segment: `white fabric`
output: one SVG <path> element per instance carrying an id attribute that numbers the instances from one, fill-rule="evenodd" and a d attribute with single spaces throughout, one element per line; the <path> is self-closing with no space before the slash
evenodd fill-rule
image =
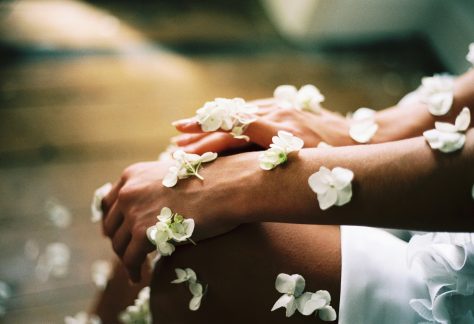
<path id="1" fill-rule="evenodd" d="M 423 322 L 423 318 L 418 315 L 409 305 L 410 300 L 414 298 L 429 298 L 428 289 L 422 280 L 418 278 L 409 270 L 407 262 L 407 243 L 384 230 L 366 227 L 346 226 L 341 226 L 342 267 L 341 272 L 341 290 L 339 312 L 339 324 L 407 324 Z"/>

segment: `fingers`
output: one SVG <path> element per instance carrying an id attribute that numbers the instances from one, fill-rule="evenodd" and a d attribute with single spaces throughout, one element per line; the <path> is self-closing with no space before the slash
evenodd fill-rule
<path id="1" fill-rule="evenodd" d="M 217 133 L 212 133 L 196 142 L 185 146 L 182 148 L 185 152 L 198 154 L 202 154 L 206 152 L 214 152 L 219 153 L 227 150 L 241 147 L 247 145 L 247 141 L 246 143 L 245 140 L 233 138 L 230 134 L 226 133 L 216 132 Z"/>
<path id="2" fill-rule="evenodd" d="M 107 217 L 103 220 L 102 225 L 103 223 L 103 230 L 105 234 L 106 235 L 111 238 L 113 237 L 117 229 L 119 228 L 123 221 L 123 215 L 120 210 L 117 202 L 115 202 L 107 215 Z"/>
<path id="3" fill-rule="evenodd" d="M 124 183 L 124 179 L 122 178 L 116 183 L 115 183 L 111 190 L 103 199 L 101 205 L 104 217 L 105 217 L 109 210 L 116 200 L 119 192 Z"/>
<path id="4" fill-rule="evenodd" d="M 141 277 L 141 268 L 143 263 L 146 259 L 147 254 L 153 251 L 155 248 L 147 239 L 145 231 L 141 230 L 141 231 L 134 233 L 123 255 L 122 260 L 126 268 L 130 278 L 132 282 L 136 283 L 140 281 Z"/>
<path id="5" fill-rule="evenodd" d="M 113 236 L 111 240 L 112 242 L 112 247 L 115 252 L 117 256 L 122 257 L 131 239 L 131 236 L 128 224 L 127 225 L 124 221 L 121 226 L 118 229 Z"/>
<path id="6" fill-rule="evenodd" d="M 249 136 L 252 142 L 264 148 L 268 148 L 272 141 L 273 136 L 277 135 L 277 131 L 281 129 L 281 125 L 261 118 L 250 124 L 245 132 L 245 135 Z"/>
<path id="7" fill-rule="evenodd" d="M 179 131 L 183 133 L 201 133 L 203 132 L 199 123 L 196 121 L 192 119 L 182 119 L 174 122 L 171 124 Z"/>
<path id="8" fill-rule="evenodd" d="M 183 146 L 188 145 L 197 141 L 211 134 L 212 133 L 198 133 L 194 134 L 181 134 L 172 138 L 171 142 L 179 146 Z"/>

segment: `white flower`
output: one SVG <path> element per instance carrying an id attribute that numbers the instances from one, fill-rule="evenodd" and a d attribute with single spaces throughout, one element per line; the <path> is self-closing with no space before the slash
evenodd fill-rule
<path id="1" fill-rule="evenodd" d="M 447 114 L 451 108 L 453 102 L 454 80 L 451 76 L 445 75 L 435 75 L 432 77 L 424 77 L 422 80 L 422 84 L 418 90 L 421 96 L 423 102 L 428 105 L 428 109 L 431 114 L 435 116 L 441 116 Z"/>
<path id="2" fill-rule="evenodd" d="M 249 139 L 243 133 L 248 125 L 256 120 L 254 114 L 258 111 L 258 107 L 256 105 L 245 102 L 245 100 L 241 98 L 225 99 L 227 98 L 216 98 L 214 101 L 206 102 L 205 105 L 197 110 L 195 118 L 197 122 L 201 125 L 201 129 L 205 132 L 212 132 L 221 129 L 225 131 L 229 131 L 236 138 Z"/>
<path id="3" fill-rule="evenodd" d="M 308 180 L 308 183 L 311 188 L 317 195 L 319 205 L 322 210 L 325 210 L 334 205 L 341 206 L 348 203 L 352 197 L 352 187 L 351 183 L 353 179 L 354 175 L 351 170 L 339 167 L 336 167 L 331 170 L 323 166 L 321 166 L 319 171 L 311 175 Z"/>
<path id="4" fill-rule="evenodd" d="M 120 321 L 125 324 L 151 324 L 152 322 L 151 314 L 149 305 L 150 293 L 150 287 L 144 287 L 139 293 L 133 305 L 128 306 L 119 316 Z"/>
<path id="5" fill-rule="evenodd" d="M 182 283 L 188 283 L 189 290 L 193 296 L 189 303 L 189 310 L 195 311 L 199 309 L 201 304 L 202 298 L 205 293 L 204 289 L 202 284 L 198 282 L 196 274 L 192 269 L 188 268 L 185 269 L 177 268 L 176 267 L 175 272 L 178 278 L 170 282 L 175 284 Z"/>
<path id="6" fill-rule="evenodd" d="M 173 283 L 179 283 L 188 282 L 189 280 L 190 283 L 195 282 L 196 282 L 197 278 L 196 274 L 192 269 L 188 268 L 185 269 L 177 268 L 176 267 L 175 272 L 178 278 L 170 282 Z"/>
<path id="7" fill-rule="evenodd" d="M 282 273 L 277 276 L 275 283 L 275 287 L 277 291 L 283 294 L 275 303 L 270 311 L 273 311 L 279 308 L 284 307 L 286 310 L 286 317 L 289 317 L 293 315 L 297 308 L 297 298 L 301 296 L 304 290 L 305 286 L 305 282 L 304 278 L 300 275 L 296 274 L 290 275 Z"/>
<path id="8" fill-rule="evenodd" d="M 39 256 L 35 271 L 38 278 L 39 279 L 44 282 L 48 280 L 50 275 L 57 278 L 62 278 L 67 276 L 69 268 L 70 256 L 70 250 L 68 246 L 64 243 L 56 242 L 47 245 L 44 253 Z"/>
<path id="9" fill-rule="evenodd" d="M 96 260 L 91 266 L 91 275 L 93 283 L 99 288 L 104 290 L 107 285 L 109 279 L 112 272 L 112 266 L 110 262 L 109 261 L 101 260 Z"/>
<path id="10" fill-rule="evenodd" d="M 294 108 L 300 110 L 310 111 L 318 114 L 321 108 L 320 104 L 325 100 L 324 96 L 320 92 L 318 88 L 313 85 L 308 84 L 303 86 L 298 91 L 296 87 L 289 85 L 282 85 L 277 87 L 274 91 L 274 97 L 278 106 L 282 108 Z"/>
<path id="11" fill-rule="evenodd" d="M 168 207 L 163 207 L 160 213 L 157 217 L 158 221 L 155 225 L 151 226 L 147 229 L 146 234 L 151 243 L 155 245 L 159 253 L 164 256 L 170 256 L 175 250 L 175 246 L 169 242 L 171 241 L 180 242 L 189 241 L 194 243 L 191 238 L 195 225 L 194 220 L 190 218 L 185 218 L 177 213 L 173 213 Z"/>
<path id="12" fill-rule="evenodd" d="M 185 152 L 181 150 L 176 150 L 172 155 L 174 163 L 168 170 L 168 172 L 163 179 L 162 184 L 167 187 L 171 187 L 175 186 L 179 179 L 184 179 L 194 175 L 203 181 L 203 178 L 198 172 L 201 167 L 202 163 L 211 162 L 217 158 L 217 153 L 207 152 L 202 155 L 185 153 Z"/>
<path id="13" fill-rule="evenodd" d="M 328 148 L 333 147 L 333 146 L 323 141 L 322 141 L 318 143 L 317 148 Z"/>
<path id="14" fill-rule="evenodd" d="M 110 183 L 106 183 L 95 191 L 92 202 L 91 206 L 92 218 L 91 217 L 92 222 L 97 222 L 101 220 L 103 216 L 101 205 L 103 198 L 110 192 L 112 188 L 112 184 Z"/>
<path id="15" fill-rule="evenodd" d="M 58 228 L 67 228 L 71 224 L 72 220 L 72 216 L 69 210 L 65 206 L 60 204 L 56 199 L 52 198 L 47 201 L 46 200 L 45 209 L 51 222 Z"/>
<path id="16" fill-rule="evenodd" d="M 90 315 L 83 311 L 78 313 L 74 316 L 66 316 L 64 320 L 64 324 L 101 324 L 101 322 L 100 318 L 96 315 L 92 314 Z"/>
<path id="17" fill-rule="evenodd" d="M 462 132 L 466 131 L 470 124 L 470 110 L 465 106 L 457 117 L 454 125 L 449 123 L 439 122 L 435 122 L 435 128 L 424 132 L 423 134 L 432 149 L 437 149 L 444 153 L 448 153 L 456 151 L 462 148 L 464 145 L 466 137 Z"/>
<path id="18" fill-rule="evenodd" d="M 336 320 L 337 316 L 336 312 L 332 306 L 330 306 L 331 297 L 328 291 L 324 290 L 320 290 L 315 293 L 307 292 L 298 298 L 297 303 L 297 308 L 300 313 L 306 316 L 310 315 L 315 312 L 319 315 L 320 319 L 324 321 L 332 321 Z"/>
<path id="19" fill-rule="evenodd" d="M 375 121 L 375 110 L 363 107 L 356 110 L 351 117 L 351 123 L 349 133 L 352 139 L 359 143 L 365 143 L 369 142 L 379 128 Z"/>
<path id="20" fill-rule="evenodd" d="M 474 67 L 474 43 L 471 43 L 469 46 L 469 51 L 466 57 L 466 58 Z"/>
<path id="21" fill-rule="evenodd" d="M 301 139 L 288 132 L 284 131 L 279 131 L 277 136 L 273 136 L 272 141 L 274 142 L 270 146 L 270 148 L 259 155 L 259 161 L 260 167 L 264 170 L 270 170 L 274 168 L 278 165 L 287 162 L 287 155 L 292 152 L 298 151 L 303 147 L 304 143 Z"/>

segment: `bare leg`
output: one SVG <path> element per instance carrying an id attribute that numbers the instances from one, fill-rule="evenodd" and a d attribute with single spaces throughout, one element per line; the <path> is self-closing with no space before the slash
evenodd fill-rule
<path id="1" fill-rule="evenodd" d="M 314 323 L 319 321 L 313 316 L 306 316 L 296 313 L 290 318 L 285 317 L 284 309 L 269 312 L 274 303 L 280 296 L 274 286 L 275 278 L 279 273 L 300 274 L 306 279 L 306 291 L 314 292 L 321 289 L 329 290 L 333 300 L 331 304 L 337 311 L 339 302 L 341 258 L 340 249 L 340 227 L 328 226 L 265 223 L 242 226 L 228 234 L 201 242 L 196 246 L 188 245 L 179 247 L 171 257 L 162 258 L 154 273 L 151 286 L 151 307 L 155 323 L 165 324 L 176 323 Z M 203 297 L 201 308 L 194 312 L 187 309 L 191 295 L 185 284 L 178 285 L 169 283 L 175 278 L 174 268 L 184 268 L 189 267 L 196 271 L 199 280 L 209 285 L 208 293 Z"/>

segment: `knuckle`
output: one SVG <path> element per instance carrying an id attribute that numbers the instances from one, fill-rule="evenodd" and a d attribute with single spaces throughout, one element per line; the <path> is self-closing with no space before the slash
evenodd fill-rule
<path id="1" fill-rule="evenodd" d="M 122 255 L 122 251 L 121 246 L 118 242 L 119 241 L 113 240 L 112 241 L 112 247 L 115 253 L 120 256 Z"/>

